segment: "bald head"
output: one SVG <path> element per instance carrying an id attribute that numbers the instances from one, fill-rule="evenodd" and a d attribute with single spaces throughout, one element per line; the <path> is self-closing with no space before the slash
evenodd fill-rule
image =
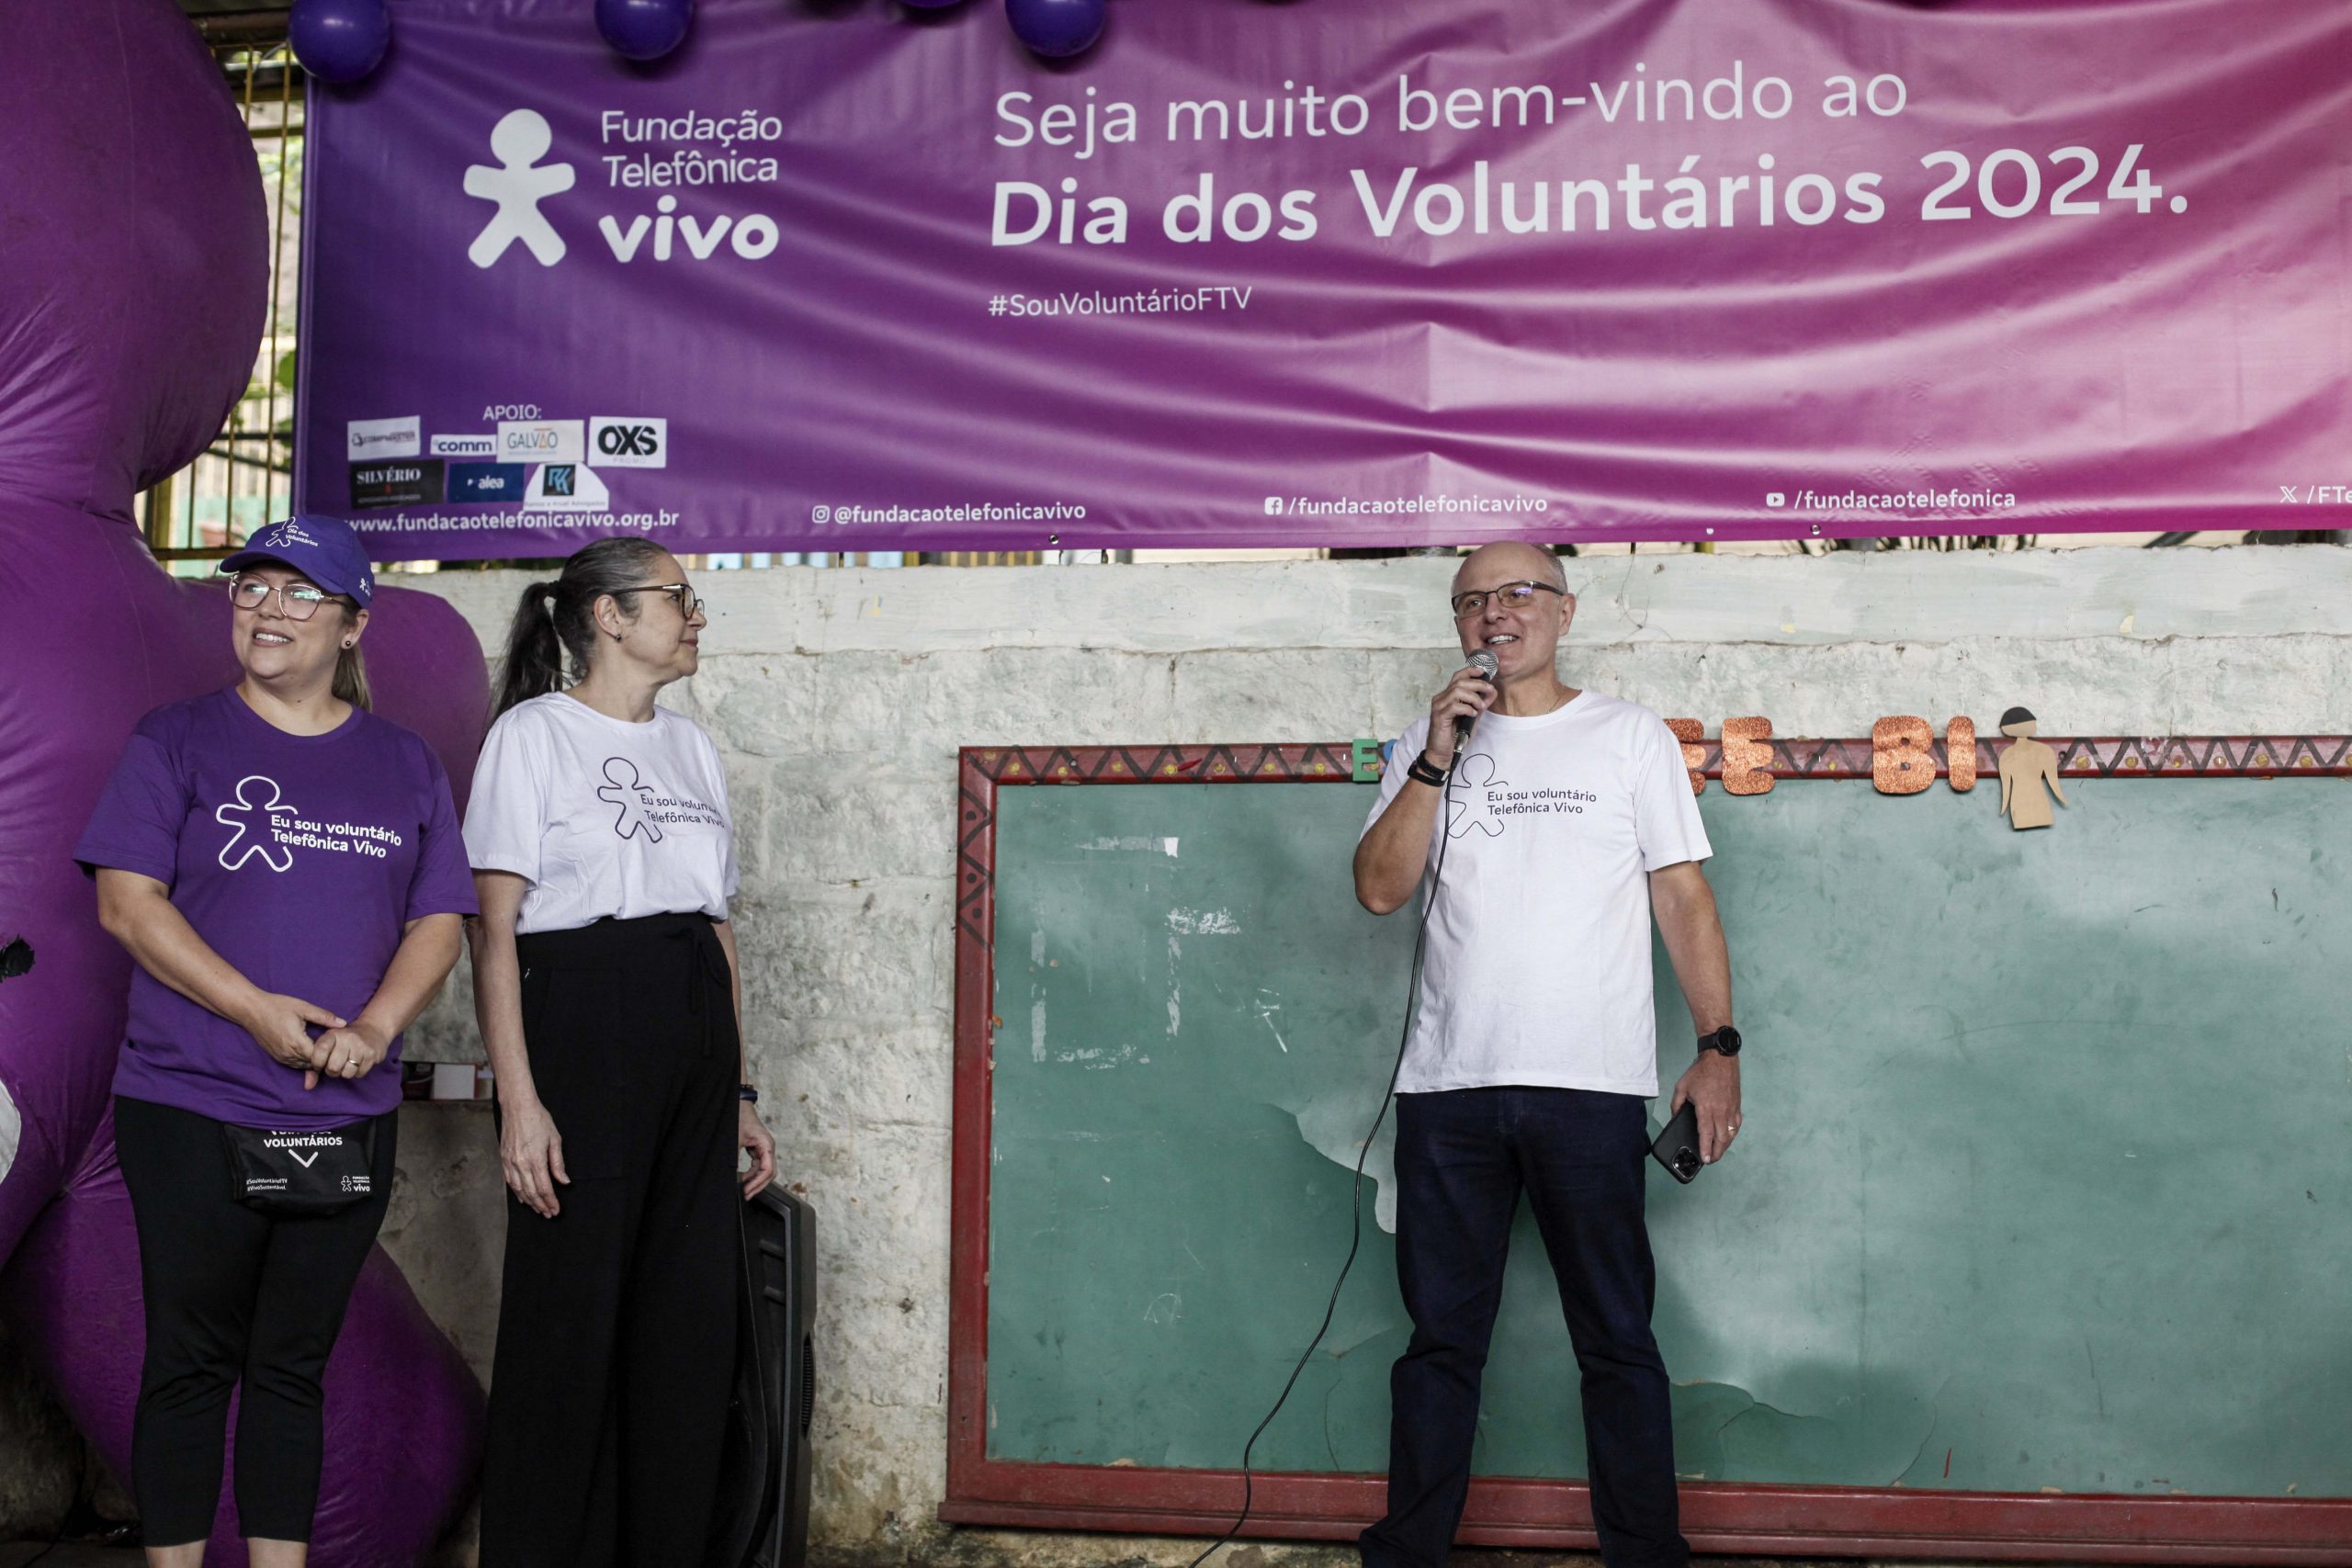
<path id="1" fill-rule="evenodd" d="M 1577 606 L 1556 557 L 1549 548 L 1522 541 L 1498 541 L 1479 547 L 1462 561 L 1453 580 L 1451 596 L 1457 635 L 1465 656 L 1484 650 L 1497 657 L 1505 688 L 1532 680 L 1551 692 L 1557 643 L 1569 628 Z M 1539 583 L 1552 592 L 1528 592 L 1524 602 L 1514 603 L 1497 592 L 1512 583 Z M 1476 607 L 1464 611 L 1465 599 Z"/>
<path id="2" fill-rule="evenodd" d="M 1531 579 L 1545 582 L 1566 592 L 1566 580 L 1556 555 L 1547 547 L 1523 541 L 1508 540 L 1492 542 L 1476 548 L 1462 563 L 1454 577 L 1454 591 L 1500 582 Z"/>

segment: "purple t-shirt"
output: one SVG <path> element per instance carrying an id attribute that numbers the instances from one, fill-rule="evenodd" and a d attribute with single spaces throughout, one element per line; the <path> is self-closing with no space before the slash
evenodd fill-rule
<path id="1" fill-rule="evenodd" d="M 217 954 L 262 989 L 304 998 L 347 1020 L 357 1018 L 379 987 L 411 920 L 439 913 L 472 914 L 478 909 L 449 785 L 437 758 L 417 735 L 362 710 L 324 736 L 288 735 L 256 715 L 232 689 L 155 708 L 137 725 L 74 853 L 86 867 L 123 869 L 165 884 L 173 904 Z M 243 1125 L 307 1132 L 341 1125 L 390 1110 L 400 1100 L 400 1040 L 366 1078 L 324 1080 L 306 1092 L 300 1070 L 279 1065 L 241 1027 L 189 1000 L 134 965 L 127 1032 L 114 1082 L 115 1092 Z"/>

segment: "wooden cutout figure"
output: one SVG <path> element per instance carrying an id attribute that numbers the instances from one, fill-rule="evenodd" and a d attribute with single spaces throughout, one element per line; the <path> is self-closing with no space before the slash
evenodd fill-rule
<path id="1" fill-rule="evenodd" d="M 1999 762 L 2000 813 L 2009 817 L 2014 830 L 2052 827 L 2054 817 L 2043 786 L 2063 805 L 2067 805 L 2060 781 L 2057 753 L 2035 738 L 2039 723 L 2030 711 L 2019 705 L 2004 712 L 1998 728 L 2015 742 L 2004 750 Z"/>

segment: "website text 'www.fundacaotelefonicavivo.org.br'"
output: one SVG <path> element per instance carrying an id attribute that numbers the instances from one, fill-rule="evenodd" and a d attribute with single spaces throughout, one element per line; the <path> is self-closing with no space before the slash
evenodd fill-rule
<path id="1" fill-rule="evenodd" d="M 635 512 L 552 509 L 502 510 L 485 513 L 421 513 L 355 517 L 350 520 L 354 531 L 364 534 L 447 532 L 455 533 L 556 528 L 596 528 L 635 530 L 678 527 L 683 523 L 681 513 L 665 509 Z"/>

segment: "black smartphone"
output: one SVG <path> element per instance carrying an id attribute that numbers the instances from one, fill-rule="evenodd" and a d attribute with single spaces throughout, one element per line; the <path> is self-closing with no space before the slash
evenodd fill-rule
<path id="1" fill-rule="evenodd" d="M 1680 1183 L 1689 1184 L 1705 1166 L 1699 1150 L 1696 1101 L 1686 1101 L 1681 1111 L 1671 1119 L 1651 1145 L 1651 1155 Z"/>

